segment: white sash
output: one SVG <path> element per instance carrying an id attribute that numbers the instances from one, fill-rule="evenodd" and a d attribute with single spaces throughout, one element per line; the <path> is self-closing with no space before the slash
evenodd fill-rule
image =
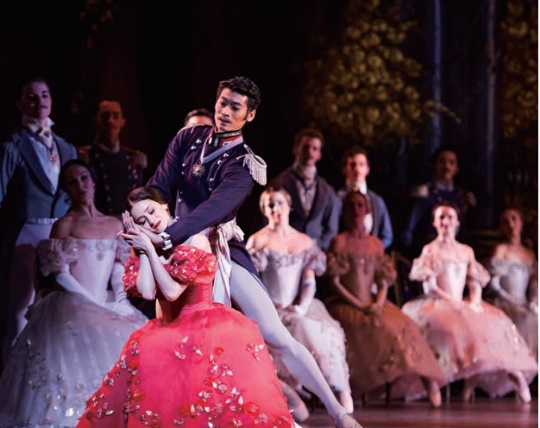
<path id="1" fill-rule="evenodd" d="M 236 217 L 228 222 L 209 229 L 208 234 L 208 238 L 211 244 L 213 252 L 216 256 L 218 265 L 213 287 L 213 301 L 222 303 L 231 307 L 230 278 L 232 265 L 228 241 L 232 239 L 239 241 L 243 241 L 244 237 L 244 233 L 240 227 L 236 224 Z"/>

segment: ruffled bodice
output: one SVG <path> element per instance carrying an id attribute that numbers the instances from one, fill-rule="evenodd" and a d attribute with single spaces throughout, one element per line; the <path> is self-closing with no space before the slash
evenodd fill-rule
<path id="1" fill-rule="evenodd" d="M 425 282 L 424 290 L 429 292 L 429 283 L 434 280 L 437 286 L 449 294 L 456 300 L 462 300 L 464 289 L 468 281 L 477 281 L 483 288 L 489 281 L 490 277 L 489 273 L 480 263 L 475 260 L 471 262 L 456 255 L 455 257 L 442 257 L 430 251 L 426 251 L 421 257 L 414 259 L 409 276 L 411 280 Z"/>
<path id="2" fill-rule="evenodd" d="M 527 302 L 527 291 L 530 278 L 537 275 L 537 261 L 522 262 L 513 260 L 497 258 L 491 258 L 488 264 L 488 269 L 492 276 L 500 276 L 500 286 L 508 293 L 518 301 L 524 304 Z"/>
<path id="3" fill-rule="evenodd" d="M 367 303 L 372 301 L 371 287 L 374 282 L 380 287 L 384 284 L 391 285 L 395 280 L 397 274 L 389 256 L 385 254 L 373 254 L 365 256 L 347 252 L 339 252 L 328 255 L 327 274 L 340 276 L 342 285 L 357 298 L 362 301 Z"/>
<path id="4" fill-rule="evenodd" d="M 265 248 L 261 250 L 251 250 L 250 253 L 256 268 L 259 272 L 262 280 L 269 292 L 272 300 L 274 304 L 284 307 L 290 306 L 294 301 L 298 294 L 301 281 L 301 276 L 304 269 L 312 269 L 316 275 L 321 275 L 325 272 L 326 264 L 326 255 L 314 242 L 313 246 L 301 252 L 294 254 L 281 253 Z"/>
<path id="5" fill-rule="evenodd" d="M 117 239 L 82 239 L 69 237 L 60 239 L 49 239 L 41 241 L 36 249 L 40 260 L 40 269 L 43 275 L 57 274 L 61 272 L 69 272 L 87 290 L 94 296 L 96 302 L 105 302 L 107 298 L 107 288 L 115 263 L 123 266 L 130 254 L 130 247 L 125 241 Z"/>
<path id="6" fill-rule="evenodd" d="M 180 283 L 187 285 L 196 285 L 193 287 L 188 287 L 181 296 L 183 305 L 193 305 L 201 303 L 210 303 L 212 300 L 212 282 L 214 278 L 217 266 L 216 257 L 212 254 L 193 246 L 183 245 L 175 247 L 171 262 L 164 265 L 169 274 Z M 125 274 L 123 278 L 125 288 L 127 292 L 133 295 L 138 295 L 136 284 L 140 263 L 139 257 L 135 255 L 131 255 L 125 265 Z"/>

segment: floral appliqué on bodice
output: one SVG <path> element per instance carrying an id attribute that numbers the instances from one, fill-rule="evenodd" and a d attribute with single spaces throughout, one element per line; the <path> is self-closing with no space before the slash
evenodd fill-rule
<path id="1" fill-rule="evenodd" d="M 212 281 L 214 277 L 217 267 L 216 257 L 212 254 L 192 246 L 180 245 L 174 248 L 172 260 L 164 266 L 168 273 L 179 282 L 185 285 L 191 285 L 196 284 L 200 286 L 206 285 L 211 290 Z M 140 266 L 140 260 L 137 255 L 132 254 L 127 261 L 125 265 L 125 271 L 123 279 L 125 289 L 128 294 L 140 297 L 136 287 L 137 278 Z"/>

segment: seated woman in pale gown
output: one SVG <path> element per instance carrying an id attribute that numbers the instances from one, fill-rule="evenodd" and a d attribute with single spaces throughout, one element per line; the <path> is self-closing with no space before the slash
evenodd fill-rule
<path id="1" fill-rule="evenodd" d="M 441 404 L 440 386 L 445 385 L 445 377 L 438 365 L 436 359 L 416 324 L 397 307 L 386 299 L 388 287 L 395 281 L 396 273 L 380 239 L 369 234 L 365 226 L 365 217 L 370 211 L 366 196 L 358 191 L 350 191 L 343 200 L 343 219 L 347 229 L 333 238 L 329 249 L 327 274 L 331 281 L 332 288 L 325 302 L 331 315 L 340 322 L 346 333 L 347 345 L 347 355 L 351 378 L 350 383 L 355 396 L 367 395 L 376 399 L 385 394 L 389 385 L 391 397 L 413 399 L 427 395 L 432 406 L 438 408 Z M 376 295 L 371 294 L 374 282 L 377 287 Z"/>
<path id="2" fill-rule="evenodd" d="M 326 256 L 313 239 L 289 225 L 289 215 L 291 208 L 291 199 L 289 193 L 283 188 L 267 187 L 260 196 L 260 209 L 270 223 L 247 239 L 247 248 L 278 312 L 282 321 L 294 337 L 312 353 L 328 383 L 338 395 L 338 399 L 348 413 L 352 413 L 354 408 L 349 381 L 349 371 L 345 356 L 345 336 L 343 330 L 337 321 L 331 317 L 323 303 L 315 297 L 316 289 L 316 277 L 324 273 L 326 266 Z M 298 390 L 302 387 L 289 373 L 276 355 L 275 360 L 280 378 Z"/>
<path id="3" fill-rule="evenodd" d="M 509 208 L 500 213 L 500 231 L 505 239 L 495 246 L 493 253 L 488 262 L 487 267 L 492 277 L 487 289 L 485 300 L 503 310 L 512 320 L 532 351 L 534 356 L 538 360 L 538 291 L 537 260 L 534 251 L 523 245 L 522 240 L 523 219 L 519 209 Z"/>
<path id="4" fill-rule="evenodd" d="M 475 386 L 480 387 L 493 397 L 504 395 L 514 390 L 521 401 L 527 403 L 532 400 L 528 385 L 537 373 L 537 363 L 531 351 L 511 320 L 504 312 L 482 300 L 482 289 L 490 279 L 489 272 L 476 261 L 472 248 L 455 240 L 455 236 L 460 223 L 457 208 L 448 202 L 443 202 L 433 209 L 433 224 L 437 231 L 437 237 L 423 248 L 420 257 L 414 260 L 410 275 L 410 279 L 422 282 L 425 294 L 419 298 L 408 302 L 403 307 L 403 311 L 419 324 L 425 337 L 435 353 L 448 382 L 464 379 L 463 400 L 469 401 Z M 468 289 L 468 298 L 464 298 L 465 285 Z"/>
<path id="5" fill-rule="evenodd" d="M 64 164 L 60 173 L 60 183 L 71 200 L 71 209 L 53 225 L 50 239 L 41 241 L 37 249 L 43 275 L 51 278 L 52 286 L 44 290 L 31 308 L 28 322 L 12 351 L 0 381 L 0 427 L 74 427 L 85 408 L 86 400 L 101 382 L 104 375 L 116 359 L 129 335 L 148 320 L 127 301 L 122 279 L 124 262 L 129 258 L 129 245 L 116 237 L 124 229 L 120 220 L 97 211 L 94 202 L 95 179 L 90 170 L 81 160 L 71 160 Z"/>

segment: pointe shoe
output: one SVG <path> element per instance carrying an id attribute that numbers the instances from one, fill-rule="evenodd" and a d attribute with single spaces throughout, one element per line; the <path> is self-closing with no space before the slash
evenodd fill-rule
<path id="1" fill-rule="evenodd" d="M 345 410 L 347 414 L 352 414 L 354 411 L 354 402 L 351 395 L 351 392 L 349 392 L 343 391 L 339 392 L 339 401 Z"/>
<path id="2" fill-rule="evenodd" d="M 527 404 L 531 402 L 531 395 L 529 387 L 523 375 L 521 374 L 516 374 L 514 375 L 509 375 L 511 380 L 514 385 L 515 393 L 516 391 L 516 396 L 522 403 Z"/>
<path id="3" fill-rule="evenodd" d="M 304 402 L 300 397 L 295 390 L 285 383 L 281 381 L 281 387 L 283 392 L 286 397 L 287 405 L 295 421 L 300 423 L 303 422 L 309 418 L 310 414 Z"/>
<path id="4" fill-rule="evenodd" d="M 463 387 L 462 396 L 462 401 L 464 402 L 468 402 L 472 401 L 473 393 L 474 395 L 475 384 L 471 381 L 467 379 L 465 379 Z"/>
<path id="5" fill-rule="evenodd" d="M 428 392 L 428 398 L 433 408 L 437 408 L 440 407 L 442 402 L 441 393 L 440 389 L 438 385 L 435 381 L 430 381 Z"/>
<path id="6" fill-rule="evenodd" d="M 299 401 L 290 402 L 290 407 L 292 415 L 295 421 L 300 423 L 303 422 L 309 418 L 310 414 L 304 402 L 299 398 L 298 399 Z"/>
<path id="7" fill-rule="evenodd" d="M 362 428 L 362 426 L 355 420 L 349 415 L 346 413 L 341 413 L 341 414 L 337 416 L 334 420 L 335 427 L 338 428 Z"/>
<path id="8" fill-rule="evenodd" d="M 432 407 L 434 408 L 438 408 L 440 407 L 442 402 L 441 393 L 439 389 L 435 390 L 431 390 L 428 394 L 428 398 Z"/>
<path id="9" fill-rule="evenodd" d="M 531 396 L 530 390 L 528 386 L 524 387 L 519 390 L 517 395 L 519 399 L 522 403 L 526 404 L 530 403 L 532 399 Z"/>

